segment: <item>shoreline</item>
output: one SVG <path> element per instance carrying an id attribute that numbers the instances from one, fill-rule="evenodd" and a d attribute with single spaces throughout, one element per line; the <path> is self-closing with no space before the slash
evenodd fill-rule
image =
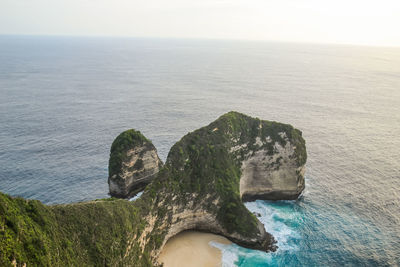
<path id="1" fill-rule="evenodd" d="M 218 248 L 209 244 L 210 242 L 214 242 L 222 244 L 231 244 L 232 242 L 225 237 L 213 234 L 189 230 L 182 232 L 168 240 L 162 249 L 157 262 L 162 263 L 164 267 L 188 267 L 211 266 L 222 266 L 222 251 Z"/>

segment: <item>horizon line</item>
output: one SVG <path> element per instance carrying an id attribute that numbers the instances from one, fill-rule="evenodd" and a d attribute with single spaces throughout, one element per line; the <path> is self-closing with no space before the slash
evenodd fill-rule
<path id="1" fill-rule="evenodd" d="M 39 34 L 11 33 L 0 33 L 0 38 L 1 36 L 28 37 L 59 37 L 82 38 L 100 38 L 133 39 L 149 39 L 172 40 L 191 40 L 224 41 L 266 43 L 283 43 L 287 44 L 316 45 L 324 45 L 347 46 L 385 48 L 400 48 L 400 45 L 394 45 L 372 44 L 358 43 L 336 42 L 312 41 L 296 41 L 292 40 L 252 39 L 221 38 L 209 37 L 187 37 L 165 36 L 144 36 L 122 35 L 103 35 L 91 34 L 87 35 L 79 34 Z"/>

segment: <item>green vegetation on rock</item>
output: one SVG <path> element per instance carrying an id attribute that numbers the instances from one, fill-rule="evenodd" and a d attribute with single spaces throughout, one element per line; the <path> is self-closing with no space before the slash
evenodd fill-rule
<path id="1" fill-rule="evenodd" d="M 140 146 L 147 142 L 151 144 L 151 141 L 149 140 L 138 131 L 134 130 L 135 129 L 131 129 L 121 133 L 114 141 L 111 147 L 109 163 L 109 177 L 113 176 L 114 174 L 118 174 L 121 169 L 121 165 L 126 159 L 126 152 L 131 149 L 137 146 Z"/>
<path id="2" fill-rule="evenodd" d="M 18 267 L 26 263 L 30 266 L 127 266 L 131 265 L 138 266 L 152 266 L 148 251 L 144 254 L 136 243 L 130 248 L 129 253 L 125 255 L 129 244 L 128 240 L 142 232 L 146 224 L 141 213 L 144 208 L 141 202 L 132 203 L 128 201 L 116 199 L 110 200 L 100 200 L 88 202 L 63 205 L 46 206 L 35 200 L 27 200 L 20 198 L 13 198 L 0 192 L 0 266 L 12 266 L 12 262 L 16 262 Z"/>
<path id="3" fill-rule="evenodd" d="M 11 197 L 0 193 L 0 266 L 11 266 L 13 261 L 20 266 L 24 263 L 35 266 L 148 266 L 158 265 L 156 260 L 162 246 L 171 235 L 191 227 L 223 235 L 243 246 L 264 250 L 273 249 L 274 239 L 261 228 L 258 220 L 242 203 L 239 190 L 239 185 L 241 174 L 241 162 L 257 150 L 264 148 L 274 153 L 273 141 L 284 145 L 287 139 L 282 137 L 282 131 L 296 146 L 296 158 L 300 167 L 306 160 L 305 142 L 301 136 L 301 132 L 286 124 L 264 121 L 235 112 L 229 112 L 209 125 L 186 135 L 171 148 L 166 163 L 158 173 L 156 178 L 147 186 L 142 196 L 133 202 L 113 198 L 73 204 L 46 206 L 37 201 Z M 110 175 L 118 172 L 124 159 L 125 152 L 133 146 L 149 142 L 140 132 L 129 130 L 119 135 L 112 145 L 109 170 Z M 260 144 L 257 138 L 273 140 L 272 144 L 267 142 Z M 144 164 L 137 160 L 136 164 Z"/>
<path id="4" fill-rule="evenodd" d="M 305 164 L 306 158 L 305 143 L 300 131 L 287 124 L 261 120 L 236 112 L 229 112 L 207 126 L 186 135 L 170 149 L 166 164 L 169 172 L 166 176 L 170 186 L 169 190 L 174 191 L 178 196 L 187 192 L 196 193 L 199 200 L 210 194 L 220 197 L 219 208 L 209 207 L 209 212 L 214 212 L 221 224 L 230 232 L 237 232 L 244 236 L 252 236 L 257 234 L 255 216 L 248 211 L 241 201 L 239 191 L 239 183 L 241 175 L 241 163 L 247 155 L 266 146 L 272 154 L 274 142 L 266 143 L 262 147 L 257 146 L 256 138 L 264 139 L 268 137 L 284 146 L 286 141 L 279 133 L 286 133 L 288 138 L 294 141 L 297 147 L 295 151 L 299 166 Z M 235 153 L 230 153 L 231 147 L 247 144 Z"/>

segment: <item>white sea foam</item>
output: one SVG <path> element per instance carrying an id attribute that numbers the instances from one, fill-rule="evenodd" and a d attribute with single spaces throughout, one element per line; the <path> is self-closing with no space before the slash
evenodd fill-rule
<path id="1" fill-rule="evenodd" d="M 256 250 L 252 250 L 241 247 L 235 244 L 226 245 L 211 241 L 210 245 L 219 249 L 222 251 L 222 266 L 225 267 L 240 266 L 240 258 L 244 261 L 246 266 L 250 263 L 248 262 L 255 259 L 264 263 L 270 263 L 273 261 L 273 257 L 281 252 L 292 250 L 297 250 L 297 246 L 289 241 L 300 238 L 299 234 L 296 230 L 294 226 L 290 226 L 289 222 L 294 222 L 299 219 L 299 214 L 292 209 L 291 202 L 288 201 L 288 206 L 277 206 L 265 201 L 257 201 L 253 202 L 249 202 L 245 203 L 246 207 L 251 211 L 261 215 L 258 219 L 264 224 L 266 231 L 272 234 L 278 242 L 278 250 L 274 253 L 266 253 Z"/>
<path id="2" fill-rule="evenodd" d="M 134 201 L 140 197 L 143 193 L 145 191 L 140 191 L 142 192 L 137 193 L 134 197 L 130 198 L 129 201 Z"/>
<path id="3" fill-rule="evenodd" d="M 258 213 L 261 215 L 258 219 L 263 223 L 267 231 L 273 235 L 277 241 L 279 247 L 277 252 L 273 253 L 265 253 L 261 251 L 247 249 L 234 244 L 226 245 L 211 241 L 210 245 L 219 249 L 222 251 L 222 266 L 225 267 L 240 266 L 241 260 L 245 262 L 244 265 L 248 265 L 250 261 L 255 260 L 267 264 L 273 262 L 273 256 L 278 254 L 280 252 L 291 250 L 297 250 L 297 246 L 290 243 L 290 240 L 294 238 L 300 238 L 300 236 L 294 228 L 284 223 L 287 222 L 298 220 L 298 213 L 294 212 L 290 205 L 291 202 L 287 202 L 289 206 L 276 206 L 264 201 L 257 201 L 253 202 L 249 202 L 245 204 L 250 211 Z"/>
<path id="4" fill-rule="evenodd" d="M 258 200 L 254 202 L 248 202 L 244 205 L 252 212 L 258 213 L 262 216 L 258 218 L 263 224 L 267 232 L 271 233 L 278 242 L 278 250 L 290 250 L 297 249 L 296 245 L 289 243 L 290 239 L 296 238 L 300 238 L 299 233 L 292 227 L 288 226 L 285 222 L 289 221 L 293 221 L 297 220 L 299 215 L 290 208 L 284 207 L 275 207 L 267 202 Z"/>
<path id="5" fill-rule="evenodd" d="M 222 252 L 222 267 L 228 267 L 241 266 L 242 263 L 246 266 L 252 266 L 251 262 L 257 263 L 261 262 L 266 264 L 270 264 L 272 262 L 272 258 L 271 253 L 267 253 L 257 250 L 253 250 L 241 247 L 235 244 L 226 245 L 211 241 L 209 244 L 214 247 L 219 248 Z"/>
<path id="6" fill-rule="evenodd" d="M 222 251 L 222 267 L 229 267 L 236 266 L 235 262 L 239 261 L 238 260 L 238 257 L 237 248 L 235 248 L 235 246 L 231 244 L 225 245 L 227 244 L 222 244 L 214 241 L 210 241 L 209 243 L 210 245 L 219 249 Z"/>

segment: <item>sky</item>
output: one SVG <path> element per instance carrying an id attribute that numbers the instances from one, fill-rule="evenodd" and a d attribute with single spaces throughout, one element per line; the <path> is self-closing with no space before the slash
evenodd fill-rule
<path id="1" fill-rule="evenodd" d="M 300 42 L 331 43 L 390 46 L 400 46 L 400 0 L 0 0 L 0 34 L 59 35 L 110 36 L 194 38 L 257 40 Z"/>

